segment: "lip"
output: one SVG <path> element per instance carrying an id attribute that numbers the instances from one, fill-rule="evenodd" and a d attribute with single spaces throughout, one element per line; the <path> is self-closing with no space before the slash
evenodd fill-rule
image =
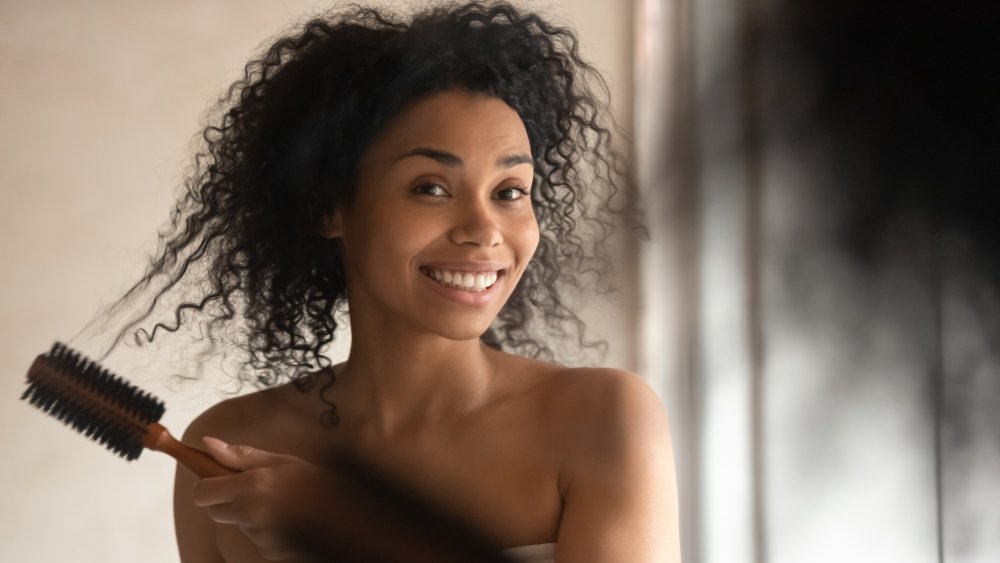
<path id="1" fill-rule="evenodd" d="M 490 261 L 438 261 L 422 264 L 421 267 L 475 273 L 491 272 L 495 271 L 499 272 L 508 270 L 508 265 L 502 262 Z"/>
<path id="2" fill-rule="evenodd" d="M 447 266 L 439 262 L 432 264 L 428 264 L 423 267 L 446 269 L 469 272 L 478 272 L 497 271 L 497 280 L 490 287 L 479 292 L 471 292 L 443 285 L 421 271 L 420 274 L 437 294 L 449 300 L 468 305 L 483 305 L 492 301 L 500 290 L 501 282 L 506 277 L 506 269 L 502 267 L 495 267 L 497 263 L 475 263 L 473 267 L 458 268 L 454 262 Z M 463 263 L 468 265 L 471 263 Z"/>

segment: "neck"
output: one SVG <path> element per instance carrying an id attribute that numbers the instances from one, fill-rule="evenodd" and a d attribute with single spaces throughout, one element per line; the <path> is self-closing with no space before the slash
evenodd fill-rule
<path id="1" fill-rule="evenodd" d="M 431 334 L 404 334 L 400 330 L 391 335 L 379 330 L 375 334 L 352 323 L 352 343 L 349 357 L 339 372 L 337 382 L 338 409 L 344 423 L 359 427 L 378 436 L 390 436 L 435 421 L 457 416 L 470 411 L 481 403 L 492 380 L 494 365 L 492 351 L 477 339 L 456 341 Z"/>

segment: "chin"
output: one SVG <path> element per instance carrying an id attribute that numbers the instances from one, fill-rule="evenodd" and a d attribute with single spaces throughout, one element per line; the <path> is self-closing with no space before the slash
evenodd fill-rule
<path id="1" fill-rule="evenodd" d="M 478 340 L 490 329 L 490 324 L 478 322 L 459 327 L 455 323 L 451 323 L 447 326 L 436 325 L 426 327 L 431 331 L 446 339 L 458 342 L 474 340 Z"/>
<path id="2" fill-rule="evenodd" d="M 461 342 L 474 340 L 477 341 L 485 334 L 486 330 L 482 330 L 480 331 L 469 331 L 460 333 L 444 334 L 441 335 L 450 340 Z"/>

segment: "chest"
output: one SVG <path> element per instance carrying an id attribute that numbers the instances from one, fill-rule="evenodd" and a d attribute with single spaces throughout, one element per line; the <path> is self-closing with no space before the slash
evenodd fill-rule
<path id="1" fill-rule="evenodd" d="M 558 459 L 553 451 L 531 434 L 507 431 L 486 439 L 487 433 L 469 432 L 438 440 L 434 438 L 380 451 L 377 463 L 392 478 L 481 530 L 488 531 L 499 544 L 509 546 L 555 541 L 561 512 L 558 478 Z"/>

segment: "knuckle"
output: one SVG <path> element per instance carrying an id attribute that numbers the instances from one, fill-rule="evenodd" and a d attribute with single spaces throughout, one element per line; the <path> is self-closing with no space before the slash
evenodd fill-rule
<path id="1" fill-rule="evenodd" d="M 255 448 L 251 446 L 245 445 L 238 445 L 232 447 L 238 455 L 243 456 L 250 456 L 255 452 Z"/>
<path id="2" fill-rule="evenodd" d="M 215 521 L 219 522 L 227 520 L 227 514 L 223 507 L 217 505 L 213 505 L 206 508 L 206 512 L 209 518 Z"/>

